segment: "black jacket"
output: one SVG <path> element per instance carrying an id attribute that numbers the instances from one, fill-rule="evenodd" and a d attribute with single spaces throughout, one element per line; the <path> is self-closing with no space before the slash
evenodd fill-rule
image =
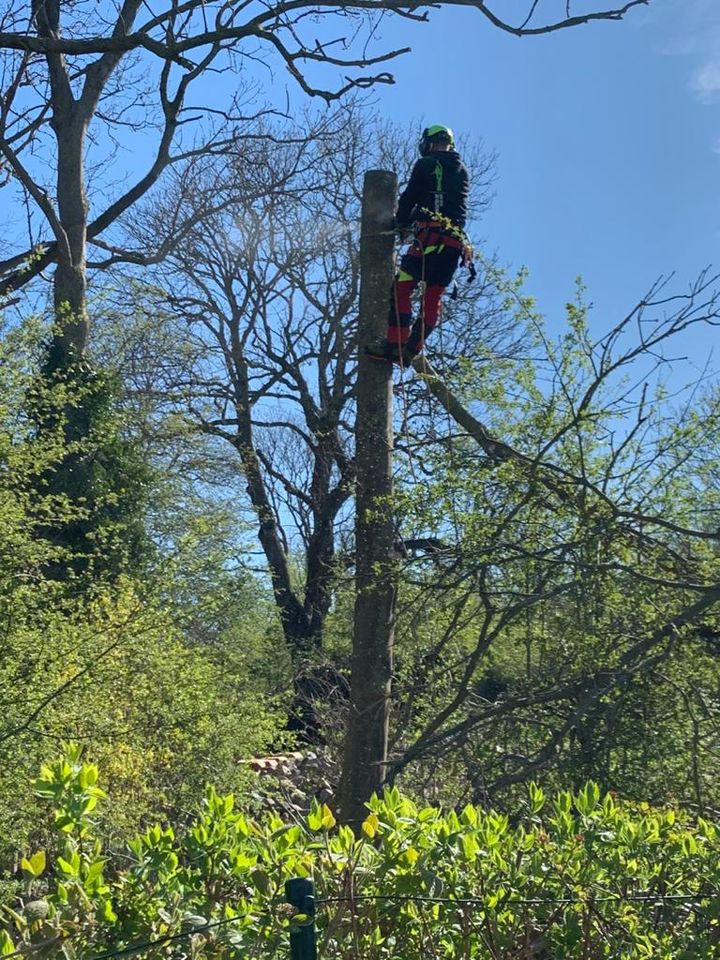
<path id="1" fill-rule="evenodd" d="M 400 196 L 396 216 L 398 227 L 407 227 L 417 220 L 427 219 L 434 212 L 442 214 L 460 228 L 464 228 L 467 216 L 467 205 L 469 189 L 469 179 L 468 172 L 457 152 L 453 151 L 435 151 L 417 161 L 414 166 L 407 186 Z"/>

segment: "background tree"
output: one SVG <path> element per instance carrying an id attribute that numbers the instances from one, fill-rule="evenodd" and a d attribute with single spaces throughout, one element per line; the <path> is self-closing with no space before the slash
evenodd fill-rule
<path id="1" fill-rule="evenodd" d="M 56 331 L 49 357 L 50 366 L 63 365 L 84 352 L 88 334 L 86 294 L 87 244 L 116 257 L 135 256 L 114 248 L 109 232 L 118 219 L 151 189 L 167 168 L 256 135 L 241 107 L 248 92 L 232 87 L 213 101 L 204 90 L 200 102 L 188 103 L 189 94 L 210 71 L 237 71 L 242 62 L 269 48 L 305 94 L 331 100 L 352 89 L 393 80 L 387 72 L 368 76 L 361 71 L 393 59 L 405 50 L 367 54 L 358 20 L 372 38 L 378 16 L 388 12 L 420 21 L 426 18 L 415 3 L 392 4 L 378 12 L 364 0 L 329 4 L 307 2 L 258 5 L 212 3 L 196 0 L 148 11 L 139 0 L 125 0 L 120 4 L 67 4 L 59 0 L 32 3 L 16 0 L 5 10 L 0 27 L 4 100 L 0 117 L 0 153 L 30 212 L 28 247 L 12 252 L 0 265 L 3 293 L 26 285 L 51 263 L 56 266 L 53 282 Z M 87 190 L 100 171 L 91 165 L 89 178 L 85 166 L 87 141 L 107 156 L 114 143 L 149 126 L 158 128 L 155 155 L 144 174 L 108 198 L 106 190 Z M 521 35 L 547 32 L 598 19 L 621 19 L 631 8 L 648 0 L 631 0 L 620 8 L 586 12 L 541 24 L 541 4 L 530 4 L 526 18 L 514 27 L 486 3 L 469 3 L 494 25 Z M 318 40 L 312 14 L 334 13 L 338 30 L 349 29 L 354 36 L 346 55 L 338 55 L 335 35 Z M 314 88 L 302 69 L 308 64 L 330 67 L 333 75 L 354 68 L 359 72 L 335 89 Z M 35 215 L 42 219 L 41 236 L 35 234 Z M 43 160 L 38 168 L 32 158 L 42 150 Z M 210 121 L 203 131 L 197 120 Z"/>
<path id="2" fill-rule="evenodd" d="M 659 791 L 675 727 L 692 746 L 694 784 L 688 792 L 701 804 L 711 779 L 712 759 L 706 745 L 715 721 L 709 677 L 717 674 L 713 645 L 719 597 L 715 529 L 708 529 L 707 512 L 713 498 L 695 483 L 709 449 L 716 449 L 717 429 L 712 404 L 696 407 L 690 387 L 682 412 L 668 412 L 664 379 L 673 342 L 693 326 L 716 326 L 718 313 L 717 279 L 703 274 L 687 295 L 670 296 L 659 283 L 617 326 L 595 343 L 591 338 L 582 301 L 568 305 L 568 333 L 555 345 L 537 328 L 544 359 L 532 373 L 520 363 L 466 367 L 455 380 L 464 405 L 439 378 L 426 381 L 440 408 L 447 409 L 469 439 L 439 439 L 436 455 L 425 445 L 432 469 L 422 502 L 411 489 L 402 511 L 412 533 L 433 548 L 407 560 L 405 666 L 398 690 L 394 775 L 419 762 L 431 788 L 450 781 L 447 767 L 466 777 L 471 797 L 492 799 L 542 770 L 555 770 L 564 778 L 589 767 L 610 786 L 643 796 L 649 768 Z M 513 294 L 517 307 L 535 325 L 530 303 Z M 669 731 L 666 743 L 651 743 L 660 727 Z M 633 761 L 644 771 L 642 784 L 634 775 Z M 415 368 L 430 373 L 420 359 Z"/>
<path id="3" fill-rule="evenodd" d="M 333 669 L 312 667 L 310 676 L 304 676 L 307 662 L 317 658 L 338 578 L 347 575 L 354 473 L 353 427 L 357 334 L 359 192 L 363 171 L 376 152 L 380 161 L 410 169 L 408 135 L 376 122 L 357 104 L 337 112 L 332 139 L 289 144 L 287 134 L 278 130 L 277 143 L 258 144 L 252 163 L 227 161 L 179 183 L 177 189 L 127 223 L 138 247 L 162 239 L 168 224 L 207 209 L 208 199 L 222 192 L 235 200 L 211 218 L 203 218 L 151 273 L 155 286 L 145 290 L 144 300 L 152 325 L 141 370 L 132 351 L 119 369 L 139 399 L 144 396 L 183 415 L 191 427 L 232 448 L 234 468 L 248 490 L 240 509 L 250 508 L 257 519 L 259 540 L 266 560 L 285 637 L 306 700 L 345 694 L 347 682 Z M 474 321 L 474 337 L 508 345 L 512 338 L 500 330 L 491 282 L 464 289 L 465 310 L 477 307 L 483 315 Z M 472 153 L 476 175 L 473 207 L 479 214 L 487 202 L 493 159 L 477 147 Z M 168 344 L 157 324 L 158 315 L 177 341 Z"/>
<path id="4" fill-rule="evenodd" d="M 168 512 L 160 529 L 172 534 L 157 543 L 135 581 L 127 575 L 67 585 L 48 575 L 56 566 L 70 566 L 66 547 L 36 534 L 50 522 L 75 522 L 74 507 L 52 493 L 38 494 L 37 475 L 50 473 L 65 451 L 61 429 L 52 445 L 47 432 L 39 441 L 22 408 L 38 362 L 38 327 L 29 324 L 22 329 L 4 330 L 0 343 L 0 694 L 4 706 L 0 723 L 0 760 L 6 773 L 0 786 L 0 809 L 5 825 L 0 843 L 0 884 L 13 867 L 16 850 L 40 833 L 37 804 L 27 779 L 50 745 L 73 737 L 96 755 L 106 757 L 112 801 L 104 823 L 110 836 L 119 836 L 151 816 L 165 815 L 177 820 L 211 777 L 248 796 L 254 781 L 247 766 L 237 763 L 282 742 L 279 733 L 283 718 L 277 707 L 279 663 L 271 624 L 272 602 L 268 592 L 246 566 L 232 568 L 224 537 L 237 537 L 219 512 L 204 505 L 203 521 L 185 515 L 182 528 Z M 155 475 L 151 501 L 157 513 L 162 513 L 162 481 Z M 188 504 L 188 493 L 174 484 L 171 493 Z M 268 649 L 275 655 L 275 676 L 269 666 Z"/>

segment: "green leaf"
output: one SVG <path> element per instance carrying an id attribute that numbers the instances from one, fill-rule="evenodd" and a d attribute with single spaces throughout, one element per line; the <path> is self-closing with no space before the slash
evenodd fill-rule
<path id="1" fill-rule="evenodd" d="M 321 829 L 323 820 L 321 808 L 318 805 L 314 804 L 308 814 L 307 819 L 308 825 L 311 830 L 316 831 Z"/>
<path id="2" fill-rule="evenodd" d="M 117 921 L 117 915 L 113 908 L 111 900 L 107 899 L 105 901 L 104 899 L 101 913 L 102 919 L 109 923 L 113 923 Z"/>
<path id="3" fill-rule="evenodd" d="M 250 876 L 254 885 L 262 894 L 266 895 L 269 893 L 271 885 L 269 875 L 264 870 L 256 869 L 251 872 Z"/>
<path id="4" fill-rule="evenodd" d="M 588 815 L 594 810 L 598 803 L 600 798 L 600 791 L 599 786 L 590 780 L 578 794 L 575 800 L 575 805 L 578 811 L 584 815 Z"/>
<path id="5" fill-rule="evenodd" d="M 85 878 L 85 886 L 87 887 L 102 876 L 104 866 L 104 862 L 101 860 L 91 864 L 87 871 Z"/>
<path id="6" fill-rule="evenodd" d="M 417 849 L 413 847 L 409 847 L 403 851 L 400 857 L 402 862 L 410 867 L 414 867 L 420 855 Z"/>
<path id="7" fill-rule="evenodd" d="M 686 834 L 682 840 L 682 847 L 683 853 L 687 856 L 692 856 L 698 852 L 698 845 L 694 837 L 690 834 Z"/>
<path id="8" fill-rule="evenodd" d="M 68 876 L 76 876 L 78 871 L 74 868 L 73 864 L 69 862 L 61 856 L 58 856 L 56 862 L 58 867 L 60 871 Z"/>
<path id="9" fill-rule="evenodd" d="M 235 855 L 232 861 L 233 868 L 237 871 L 244 871 L 256 865 L 258 859 L 256 854 L 248 854 L 244 852 L 240 852 Z"/>
<path id="10" fill-rule="evenodd" d="M 362 825 L 362 831 L 369 839 L 373 839 L 376 835 L 380 820 L 375 813 L 371 813 L 365 820 Z"/>
<path id="11" fill-rule="evenodd" d="M 76 824 L 76 820 L 65 813 L 56 812 L 55 817 L 55 825 L 61 832 L 68 833 L 72 832 Z"/>
<path id="12" fill-rule="evenodd" d="M 542 810 L 545 802 L 545 795 L 543 790 L 533 782 L 531 782 L 528 787 L 531 812 L 536 815 Z"/>
<path id="13" fill-rule="evenodd" d="M 15 953 L 15 945 L 7 932 L 3 930 L 0 930 L 0 956 L 6 956 Z"/>
<path id="14" fill-rule="evenodd" d="M 87 764 L 82 767 L 79 780 L 81 787 L 86 788 L 92 786 L 94 786 L 98 779 L 98 768 L 93 764 Z"/>
<path id="15" fill-rule="evenodd" d="M 350 828 L 346 826 L 342 826 L 338 833 L 338 840 L 340 848 L 345 854 L 351 854 L 355 844 L 355 836 Z"/>
<path id="16" fill-rule="evenodd" d="M 478 855 L 480 847 L 475 838 L 470 833 L 462 836 L 461 840 L 463 849 L 464 858 L 468 861 L 474 861 Z"/>
<path id="17" fill-rule="evenodd" d="M 29 859 L 23 858 L 20 865 L 23 872 L 31 877 L 39 877 L 45 869 L 46 865 L 46 855 L 44 851 L 38 851 Z"/>

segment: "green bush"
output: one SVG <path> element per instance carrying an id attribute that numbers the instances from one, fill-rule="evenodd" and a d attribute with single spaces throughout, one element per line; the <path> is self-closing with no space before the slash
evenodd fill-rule
<path id="1" fill-rule="evenodd" d="M 549 800 L 538 787 L 531 786 L 524 815 L 513 824 L 506 815 L 469 806 L 460 812 L 418 807 L 393 789 L 370 803 L 368 816 L 356 835 L 346 826 L 338 826 L 328 806 L 314 806 L 305 823 L 286 824 L 273 816 L 259 824 L 234 809 L 234 799 L 209 788 L 202 806 L 181 832 L 157 825 L 136 837 L 122 854 L 111 855 L 96 834 L 95 806 L 104 799 L 96 766 L 82 761 L 80 748 L 70 746 L 63 757 L 44 767 L 34 788 L 51 803 L 56 839 L 52 849 L 27 853 L 20 863 L 24 878 L 22 896 L 0 908 L 0 955 L 37 948 L 70 958 L 89 957 L 158 939 L 164 942 L 141 950 L 145 957 L 239 958 L 286 955 L 288 927 L 308 921 L 284 904 L 284 880 L 294 876 L 313 878 L 317 887 L 319 952 L 322 958 L 523 958 L 705 958 L 717 955 L 720 918 L 720 843 L 716 826 L 705 821 L 688 822 L 674 810 L 624 805 L 591 783 L 574 795 L 566 791 Z"/>
<path id="2" fill-rule="evenodd" d="M 43 612 L 31 610 L 25 623 L 0 614 L 6 642 L 0 654 L 0 689 L 3 711 L 0 721 L 0 761 L 5 772 L 0 782 L 0 879 L 12 863 L 14 849 L 27 843 L 43 845 L 47 834 L 30 784 L 50 741 L 72 738 L 85 744 L 102 766 L 104 783 L 110 799 L 99 815 L 104 838 L 120 845 L 158 815 L 182 821 L 201 799 L 208 781 L 246 796 L 256 783 L 248 767 L 237 760 L 264 753 L 276 739 L 279 721 L 272 703 L 242 664 L 226 666 L 209 647 L 191 648 L 163 606 L 139 599 L 129 584 L 63 613 L 52 604 Z"/>

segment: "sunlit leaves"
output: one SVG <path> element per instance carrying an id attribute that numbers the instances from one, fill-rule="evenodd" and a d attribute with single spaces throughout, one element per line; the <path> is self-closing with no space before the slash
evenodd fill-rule
<path id="1" fill-rule="evenodd" d="M 287 950 L 288 928 L 309 925 L 312 912 L 284 903 L 285 880 L 302 877 L 314 879 L 319 934 L 327 958 L 382 960 L 428 954 L 446 959 L 459 956 L 482 960 L 489 954 L 512 956 L 525 948 L 528 930 L 554 954 L 572 960 L 596 957 L 663 958 L 710 956 L 720 888 L 720 852 L 716 825 L 705 818 L 694 824 L 675 809 L 622 803 L 590 782 L 575 792 L 561 791 L 547 798 L 538 786 L 529 787 L 525 814 L 513 816 L 468 804 L 459 812 L 418 806 L 395 787 L 374 800 L 358 835 L 336 821 L 328 804 L 314 803 L 305 825 L 270 816 L 255 821 L 237 811 L 233 796 L 209 787 L 203 803 L 180 830 L 152 824 L 121 853 L 106 851 L 86 810 L 71 834 L 62 832 L 63 803 L 84 811 L 83 798 L 96 789 L 97 777 L 72 746 L 65 757 L 47 764 L 38 785 L 46 792 L 59 777 L 64 789 L 53 789 L 60 850 L 43 864 L 39 851 L 23 862 L 42 874 L 48 890 L 45 906 L 32 922 L 66 939 L 77 953 L 92 955 L 109 947 L 164 935 L 193 935 L 222 919 L 232 923 L 193 942 L 196 960 L 211 960 L 216 936 L 227 960 L 258 954 L 280 955 Z M 0 946 L 27 942 L 31 929 L 21 907 L 0 907 Z M 26 885 L 39 882 L 33 872 L 25 869 Z"/>
<path id="2" fill-rule="evenodd" d="M 39 877 L 44 872 L 46 864 L 46 855 L 44 851 L 38 851 L 29 858 L 22 858 L 20 862 L 20 866 L 24 874 L 27 879 Z"/>

